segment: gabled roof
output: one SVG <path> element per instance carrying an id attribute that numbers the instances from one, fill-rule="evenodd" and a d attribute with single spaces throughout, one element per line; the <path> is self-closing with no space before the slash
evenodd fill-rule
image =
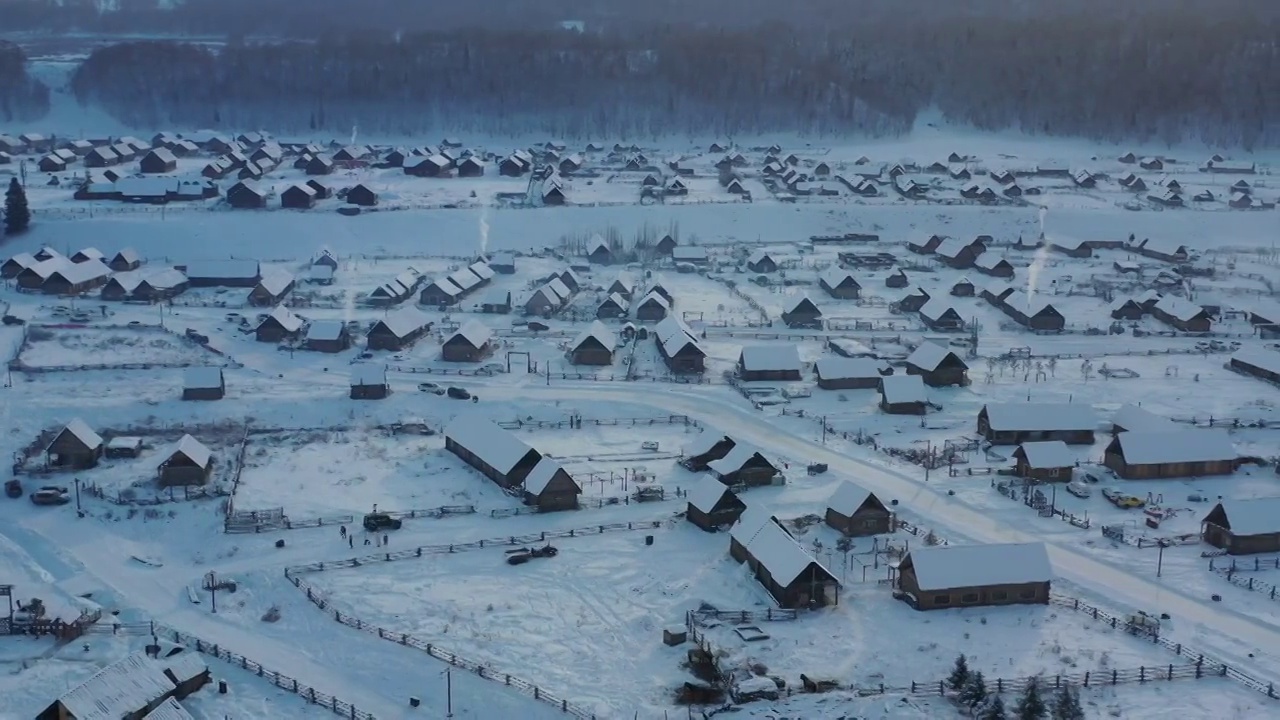
<path id="1" fill-rule="evenodd" d="M 597 320 L 591 323 L 589 327 L 580 334 L 571 345 L 571 349 L 576 349 L 582 346 L 583 343 L 590 339 L 594 339 L 609 352 L 613 352 L 616 347 L 616 336 L 609 328 Z"/>
<path id="2" fill-rule="evenodd" d="M 449 275 L 448 279 L 463 292 L 467 292 L 481 283 L 481 279 L 467 268 L 463 268 Z"/>
<path id="3" fill-rule="evenodd" d="M 656 304 L 665 309 L 670 309 L 671 306 L 666 297 L 654 291 L 650 292 L 638 300 L 635 304 L 636 309 L 652 304 Z"/>
<path id="4" fill-rule="evenodd" d="M 73 284 L 77 284 L 111 275 L 111 271 L 101 260 L 92 259 L 81 263 L 71 263 L 63 261 L 62 266 L 54 270 L 49 277 L 57 274 Z"/>
<path id="5" fill-rule="evenodd" d="M 1228 499 L 1220 501 L 1218 505 L 1222 509 L 1230 531 L 1236 536 L 1247 536 L 1280 533 L 1280 496 L 1248 499 Z"/>
<path id="6" fill-rule="evenodd" d="M 506 289 L 494 287 L 488 290 L 481 298 L 481 303 L 491 305 L 511 305 L 511 291 Z"/>
<path id="7" fill-rule="evenodd" d="M 194 717 L 172 697 L 168 697 L 165 701 L 142 718 L 142 720 L 194 720 Z"/>
<path id="8" fill-rule="evenodd" d="M 955 259 L 961 252 L 975 244 L 974 240 L 968 240 L 958 237 L 951 237 L 944 240 L 936 247 L 935 254 L 941 257 Z"/>
<path id="9" fill-rule="evenodd" d="M 444 342 L 447 344 L 452 342 L 456 339 L 461 339 L 474 348 L 479 349 L 489 342 L 493 334 L 489 327 L 475 320 L 468 320 Z"/>
<path id="10" fill-rule="evenodd" d="M 6 262 L 12 262 L 25 269 L 37 264 L 38 262 L 31 253 L 23 252 L 14 255 Z"/>
<path id="11" fill-rule="evenodd" d="M 1177 425 L 1170 419 L 1153 413 L 1135 404 L 1126 404 L 1115 413 L 1112 418 L 1112 424 L 1128 431 L 1160 431 L 1177 429 Z"/>
<path id="12" fill-rule="evenodd" d="M 209 366 L 185 368 L 183 389 L 208 389 L 221 388 L 223 384 L 222 368 Z"/>
<path id="13" fill-rule="evenodd" d="M 1029 467 L 1033 469 L 1044 469 L 1070 467 L 1075 465 L 1075 458 L 1064 441 L 1049 441 L 1023 442 L 1019 447 Z"/>
<path id="14" fill-rule="evenodd" d="M 486 464 L 503 474 L 510 472 L 529 452 L 536 452 L 512 433 L 483 418 L 476 416 L 457 417 L 446 429 L 445 433 L 447 437 L 477 456 Z"/>
<path id="15" fill-rule="evenodd" d="M 881 393 L 885 402 L 890 404 L 927 402 L 926 392 L 923 378 L 919 375 L 897 374 L 881 378 Z"/>
<path id="16" fill-rule="evenodd" d="M 1203 462 L 1235 460 L 1239 455 L 1225 429 L 1176 429 L 1161 431 L 1131 431 L 1118 434 L 1113 442 L 1118 444 L 1127 464 L 1134 465 Z"/>
<path id="17" fill-rule="evenodd" d="M 768 514 L 762 523 L 757 518 L 752 519 L 752 526 L 756 528 L 747 541 L 735 537 L 760 564 L 767 570 L 770 577 L 782 587 L 786 587 L 796 580 L 810 565 L 817 565 L 831 581 L 838 583 L 835 577 L 801 546 L 796 541 L 772 516 Z"/>
<path id="18" fill-rule="evenodd" d="M 78 418 L 74 418 L 64 427 L 64 431 L 69 432 L 86 446 L 91 449 L 99 447 L 103 444 L 103 439 L 82 420 Z"/>
<path id="19" fill-rule="evenodd" d="M 258 284 L 262 289 L 271 295 L 275 296 L 283 294 L 295 281 L 294 277 L 289 273 L 278 271 L 271 271 L 273 272 L 263 273 Z"/>
<path id="20" fill-rule="evenodd" d="M 815 362 L 815 371 L 819 379 L 826 380 L 833 380 L 863 378 L 881 378 L 881 371 L 887 367 L 883 361 L 869 358 L 824 357 Z"/>
<path id="21" fill-rule="evenodd" d="M 821 314 L 820 310 L 813 301 L 809 299 L 807 295 L 801 294 L 793 299 L 785 312 L 791 314 L 801 310 L 812 311 Z"/>
<path id="22" fill-rule="evenodd" d="M 1207 312 L 1201 306 L 1174 295 L 1165 295 L 1156 303 L 1155 308 L 1183 322 L 1191 320 Z"/>
<path id="23" fill-rule="evenodd" d="M 726 440 L 733 444 L 737 443 L 731 437 L 712 428 L 705 428 L 703 432 L 685 445 L 682 449 L 682 454 L 687 457 L 695 457 L 703 455 L 709 452 L 717 445 Z"/>
<path id="24" fill-rule="evenodd" d="M 27 267 L 22 271 L 33 273 L 42 279 L 47 279 L 55 273 L 71 265 L 70 261 L 65 257 L 58 255 L 35 263 Z"/>
<path id="25" fill-rule="evenodd" d="M 1094 431 L 1097 427 L 1097 416 L 1092 406 L 1084 403 L 991 403 L 984 405 L 989 425 L 993 431 L 1060 431 L 1083 430 Z"/>
<path id="26" fill-rule="evenodd" d="M 468 266 L 468 270 L 483 281 L 492 279 L 495 275 L 495 271 L 491 269 L 487 263 L 478 261 Z"/>
<path id="27" fill-rule="evenodd" d="M 952 357 L 963 365 L 965 364 L 956 355 L 949 350 L 929 341 L 924 341 L 907 357 L 906 362 L 925 371 L 932 371 L 938 369 L 948 357 Z"/>
<path id="28" fill-rule="evenodd" d="M 740 356 L 740 362 L 743 369 L 747 371 L 787 371 L 792 370 L 801 371 L 802 365 L 797 346 L 793 345 L 755 345 L 743 347 Z"/>
<path id="29" fill-rule="evenodd" d="M 338 340 L 342 335 L 345 329 L 344 323 L 339 320 L 315 320 L 308 327 L 306 335 L 307 340 L 325 341 L 328 340 Z"/>
<path id="30" fill-rule="evenodd" d="M 263 325 L 268 321 L 274 320 L 282 329 L 289 333 L 294 333 L 300 331 L 304 323 L 302 319 L 287 307 L 283 305 L 279 305 L 272 310 L 264 320 Z"/>
<path id="31" fill-rule="evenodd" d="M 153 157 L 164 163 L 176 163 L 177 159 L 169 149 L 161 147 L 159 148 L 154 148 L 147 153 L 147 157 Z"/>
<path id="32" fill-rule="evenodd" d="M 450 297 L 455 297 L 462 294 L 462 289 L 448 277 L 437 278 L 432 281 L 428 287 L 435 287 L 442 293 Z"/>
<path id="33" fill-rule="evenodd" d="M 654 327 L 654 333 L 666 354 L 670 357 L 682 350 L 687 345 L 692 345 L 696 351 L 706 356 L 700 345 L 697 337 L 685 322 L 673 315 L 669 315 Z"/>
<path id="34" fill-rule="evenodd" d="M 851 282 L 856 286 L 859 284 L 851 273 L 837 265 L 832 265 L 823 272 L 820 276 L 820 280 L 826 284 L 830 288 L 839 288 L 847 282 Z"/>
<path id="35" fill-rule="evenodd" d="M 745 547 L 749 545 L 752 539 L 769 523 L 778 524 L 778 519 L 766 506 L 754 503 L 747 503 L 745 509 L 731 529 L 730 534 L 731 538 L 735 540 Z"/>
<path id="36" fill-rule="evenodd" d="M 846 517 L 852 517 L 863 505 L 866 501 L 874 496 L 870 491 L 849 481 L 841 481 L 826 503 L 828 508 Z"/>
<path id="37" fill-rule="evenodd" d="M 100 670 L 84 682 L 59 698 L 58 702 L 70 715 L 78 720 L 117 720 L 143 708 L 174 691 L 175 683 L 163 674 L 163 665 L 152 660 L 142 653 L 135 653 Z"/>
<path id="38" fill-rule="evenodd" d="M 387 385 L 385 365 L 370 363 L 358 363 L 351 366 L 350 383 L 352 387 L 363 386 L 383 386 Z"/>
<path id="39" fill-rule="evenodd" d="M 427 316 L 413 306 L 408 306 L 386 314 L 378 323 L 391 332 L 395 337 L 403 339 L 422 329 L 429 323 Z"/>
<path id="40" fill-rule="evenodd" d="M 766 259 L 768 259 L 776 263 L 777 261 L 769 251 L 762 249 L 756 249 L 748 256 L 747 261 L 748 264 L 755 264 Z"/>
<path id="41" fill-rule="evenodd" d="M 953 305 L 943 296 L 939 295 L 934 295 L 919 309 L 919 314 L 923 317 L 929 320 L 934 321 L 940 320 L 948 311 L 958 314 Z"/>
<path id="42" fill-rule="evenodd" d="M 931 546 L 918 546 L 909 552 L 902 564 L 910 563 L 921 591 L 936 591 L 971 587 L 1038 583 L 1052 581 L 1053 574 L 1045 543 L 1029 543 Z"/>
<path id="43" fill-rule="evenodd" d="M 1007 259 L 994 253 L 988 252 L 978 255 L 974 261 L 974 265 L 979 268 L 987 270 L 992 270 L 1002 263 L 1011 265 Z"/>
<path id="44" fill-rule="evenodd" d="M 559 472 L 564 471 L 563 467 L 559 462 L 544 455 L 531 470 L 524 480 L 523 487 L 526 493 L 536 496 L 541 494 Z"/>
<path id="45" fill-rule="evenodd" d="M 181 454 L 190 460 L 194 464 L 202 469 L 207 468 L 209 463 L 212 458 L 212 454 L 209 448 L 189 434 L 184 434 L 177 444 L 171 456 Z"/>
<path id="46" fill-rule="evenodd" d="M 723 458 L 708 463 L 708 468 L 714 473 L 720 475 L 727 475 L 740 470 L 754 457 L 758 455 L 767 461 L 761 450 L 757 447 L 740 442 L 736 442 L 733 448 Z"/>
<path id="47" fill-rule="evenodd" d="M 132 293 L 142 282 L 146 274 L 143 270 L 134 270 L 133 271 L 119 272 L 114 274 L 108 284 L 113 284 L 117 285 L 127 293 Z"/>
<path id="48" fill-rule="evenodd" d="M 727 492 L 731 492 L 729 488 L 713 476 L 708 474 L 702 474 L 689 491 L 687 497 L 688 503 L 693 507 L 705 513 L 711 512 Z"/>

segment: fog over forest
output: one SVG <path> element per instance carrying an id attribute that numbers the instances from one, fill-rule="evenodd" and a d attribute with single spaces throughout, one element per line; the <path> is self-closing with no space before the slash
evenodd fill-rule
<path id="1" fill-rule="evenodd" d="M 1017 128 L 1034 134 L 1082 136 L 1102 140 L 1165 141 L 1197 139 L 1213 144 L 1253 147 L 1280 143 L 1279 4 L 1254 0 L 1172 0 L 1115 3 L 1098 0 L 947 3 L 930 0 L 800 0 L 794 3 L 724 1 L 627 3 L 608 1 L 361 2 L 257 0 L 192 0 L 172 10 L 155 10 L 155 0 L 121 1 L 119 12 L 99 13 L 88 4 L 17 1 L 18 26 L 213 36 L 229 41 L 213 50 L 175 40 L 122 42 L 95 50 L 73 76 L 75 96 L 137 127 L 265 127 L 281 133 L 347 134 L 354 124 L 369 132 L 480 131 L 503 135 L 536 132 L 583 138 L 645 138 L 671 133 L 703 136 L 782 131 L 824 135 L 889 135 L 909 129 L 920 113 L 937 109 L 950 121 L 990 130 Z M 0 53 L 0 117 L 36 113 L 42 98 Z M 560 30 L 563 19 L 583 20 L 586 32 Z"/>

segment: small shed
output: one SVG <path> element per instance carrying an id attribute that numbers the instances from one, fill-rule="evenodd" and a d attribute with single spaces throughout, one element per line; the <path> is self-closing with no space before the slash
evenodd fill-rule
<path id="1" fill-rule="evenodd" d="M 1280 553 L 1280 497 L 1221 500 L 1203 519 L 1201 536 L 1206 543 L 1224 550 L 1233 555 L 1268 553 Z"/>
<path id="2" fill-rule="evenodd" d="M 1104 465 L 1114 471 L 1120 478 L 1141 480 L 1224 475 L 1234 474 L 1240 456 L 1225 429 L 1210 428 L 1120 432 L 1112 439 L 1104 454 Z"/>
<path id="3" fill-rule="evenodd" d="M 732 526 L 747 507 L 731 489 L 712 475 L 701 475 L 687 494 L 687 509 L 686 518 L 696 526 L 710 533 L 724 527 Z"/>
<path id="4" fill-rule="evenodd" d="M 182 400 L 221 400 L 225 395 L 225 381 L 222 368 L 210 366 L 185 368 L 182 395 Z"/>
<path id="5" fill-rule="evenodd" d="M 1059 440 L 1022 442 L 1013 454 L 1015 462 L 1015 472 L 1021 477 L 1042 482 L 1069 482 L 1072 478 L 1075 460 L 1065 442 Z"/>
<path id="6" fill-rule="evenodd" d="M 581 493 L 581 488 L 557 460 L 542 456 L 525 477 L 523 483 L 524 503 L 535 506 L 542 512 L 578 509 L 578 497 Z"/>
<path id="7" fill-rule="evenodd" d="M 889 509 L 871 492 L 849 481 L 841 481 L 828 500 L 825 515 L 826 524 L 847 537 L 860 537 L 891 533 L 894 529 L 894 518 Z"/>
<path id="8" fill-rule="evenodd" d="M 923 379 L 918 375 L 905 374 L 907 375 L 892 375 L 881 378 L 879 386 L 881 399 L 879 405 L 882 411 L 889 414 L 925 415 L 928 403 Z"/>
<path id="9" fill-rule="evenodd" d="M 1049 604 L 1052 570 L 1045 543 L 1031 543 L 970 545 L 918 546 L 907 553 L 898 566 L 897 585 L 905 600 L 917 610 L 930 610 L 950 608 L 1015 604 Z"/>
<path id="10" fill-rule="evenodd" d="M 597 319 L 582 333 L 571 344 L 569 351 L 570 362 L 575 365 L 586 365 L 605 366 L 612 365 L 617 343 L 615 334 Z"/>
<path id="11" fill-rule="evenodd" d="M 796 345 L 757 345 L 742 347 L 738 361 L 738 372 L 740 379 L 747 382 L 754 381 L 799 381 L 802 376 L 802 363 Z"/>
<path id="12" fill-rule="evenodd" d="M 50 467 L 84 469 L 96 466 L 104 451 L 104 440 L 83 421 L 77 418 L 71 421 L 59 432 L 45 449 L 46 461 Z"/>
<path id="13" fill-rule="evenodd" d="M 189 434 L 185 434 L 179 441 L 174 449 L 158 467 L 158 483 L 162 487 L 205 485 L 208 481 L 214 465 L 213 455 L 209 448 Z"/>
<path id="14" fill-rule="evenodd" d="M 350 381 L 350 399 L 372 400 L 385 399 L 390 393 L 390 389 L 386 374 L 386 369 L 384 365 L 368 363 L 360 363 L 352 366 Z"/>

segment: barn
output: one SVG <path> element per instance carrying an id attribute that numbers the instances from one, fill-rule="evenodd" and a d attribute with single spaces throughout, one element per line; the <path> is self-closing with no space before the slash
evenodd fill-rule
<path id="1" fill-rule="evenodd" d="M 827 390 L 860 389 L 878 389 L 883 376 L 889 370 L 885 362 L 870 358 L 822 357 L 815 364 L 815 373 L 818 387 Z"/>
<path id="2" fill-rule="evenodd" d="M 388 313 L 369 330 L 366 337 L 366 344 L 370 350 L 381 350 L 400 351 L 410 346 L 431 328 L 431 323 L 425 314 L 411 306 Z"/>
<path id="3" fill-rule="evenodd" d="M 879 389 L 881 398 L 879 405 L 882 411 L 889 414 L 925 415 L 928 405 L 924 382 L 920 375 L 887 375 L 880 379 Z"/>
<path id="4" fill-rule="evenodd" d="M 757 345 L 743 347 L 738 361 L 738 375 L 743 382 L 759 381 L 799 381 L 802 376 L 802 366 L 797 345 Z"/>
<path id="5" fill-rule="evenodd" d="M 79 263 L 69 263 L 62 261 L 60 266 L 52 271 L 40 287 L 41 291 L 46 294 L 65 296 L 80 295 L 105 285 L 111 275 L 110 269 L 98 259 Z"/>
<path id="6" fill-rule="evenodd" d="M 714 532 L 720 528 L 732 526 L 747 507 L 731 489 L 711 475 L 702 475 L 688 492 L 686 518 L 697 527 L 709 532 Z"/>
<path id="7" fill-rule="evenodd" d="M 906 359 L 906 370 L 908 374 L 921 376 L 926 384 L 932 387 L 959 386 L 968 385 L 967 366 L 955 353 L 932 342 L 924 341 Z"/>
<path id="8" fill-rule="evenodd" d="M 369 363 L 360 363 L 352 366 L 350 377 L 350 399 L 373 400 L 384 399 L 390 395 L 390 389 L 386 374 L 386 369 L 384 365 Z"/>
<path id="9" fill-rule="evenodd" d="M 819 286 L 832 297 L 839 299 L 859 299 L 862 288 L 852 274 L 836 265 L 832 265 L 819 276 Z"/>
<path id="10" fill-rule="evenodd" d="M 1066 443 L 1060 440 L 1022 442 L 1013 453 L 1016 474 L 1021 477 L 1042 482 L 1068 482 L 1072 479 L 1075 460 Z"/>
<path id="11" fill-rule="evenodd" d="M 571 344 L 569 352 L 570 362 L 575 365 L 586 365 L 605 366 L 612 365 L 617 342 L 615 334 L 597 319 Z"/>
<path id="12" fill-rule="evenodd" d="M 250 305 L 258 307 L 267 307 L 279 305 L 284 299 L 295 288 L 296 280 L 292 275 L 284 272 L 270 272 L 263 275 L 257 284 L 250 292 L 248 296 L 248 301 Z"/>
<path id="13" fill-rule="evenodd" d="M 1081 403 L 1014 403 L 998 404 L 985 404 L 978 414 L 976 431 L 994 445 L 1015 445 L 1031 441 L 1060 440 L 1067 444 L 1092 444 L 1098 422 L 1095 411 L 1090 405 Z"/>
<path id="14" fill-rule="evenodd" d="M 1201 537 L 1206 543 L 1224 550 L 1233 555 L 1268 553 L 1280 553 L 1280 497 L 1221 500 L 1203 519 Z"/>
<path id="15" fill-rule="evenodd" d="M 581 488 L 557 460 L 542 456 L 525 477 L 522 488 L 525 505 L 537 506 L 540 512 L 578 509 L 578 497 L 581 493 Z"/>
<path id="16" fill-rule="evenodd" d="M 521 487 L 532 470 L 542 459 L 541 454 L 520 440 L 517 436 L 487 420 L 476 416 L 456 417 L 445 430 L 445 448 L 503 488 L 513 489 Z"/>
<path id="17" fill-rule="evenodd" d="M 1104 465 L 1114 471 L 1120 478 L 1137 480 L 1226 475 L 1233 474 L 1240 458 L 1225 429 L 1176 429 L 1160 431 L 1128 431 L 1117 434 L 1107 447 L 1104 456 Z"/>
<path id="18" fill-rule="evenodd" d="M 1258 348 L 1245 348 L 1232 355 L 1228 364 L 1229 368 L 1237 372 L 1255 377 L 1274 383 L 1280 384 L 1280 353 Z"/>
<path id="19" fill-rule="evenodd" d="M 158 482 L 161 487 L 205 485 L 208 481 L 214 465 L 213 456 L 209 448 L 189 434 L 184 434 L 174 449 L 158 467 Z"/>
<path id="20" fill-rule="evenodd" d="M 103 439 L 83 421 L 77 418 L 71 421 L 59 432 L 45 449 L 46 462 L 50 467 L 84 469 L 96 466 L 103 453 L 104 447 Z"/>
<path id="21" fill-rule="evenodd" d="M 225 380 L 221 367 L 202 366 L 185 368 L 184 373 L 182 396 L 182 400 L 221 400 L 225 395 Z"/>
<path id="22" fill-rule="evenodd" d="M 1053 570 L 1044 543 L 1008 544 L 919 546 L 907 553 L 900 562 L 897 575 L 897 587 L 905 601 L 918 610 L 1015 604 L 1049 604 Z"/>
<path id="23" fill-rule="evenodd" d="M 736 560 L 745 563 L 757 579 L 781 607 L 800 609 L 838 604 L 840 583 L 830 572 L 815 559 L 784 529 L 779 521 L 765 508 L 753 505 L 743 512 L 731 530 L 730 555 Z"/>
<path id="24" fill-rule="evenodd" d="M 351 337 L 346 324 L 339 320 L 318 320 L 310 323 L 307 328 L 304 340 L 303 347 L 308 350 L 329 353 L 339 353 L 351 347 Z"/>
<path id="25" fill-rule="evenodd" d="M 475 320 L 468 320 L 456 331 L 446 339 L 442 345 L 441 360 L 448 362 L 466 362 L 473 363 L 482 361 L 493 354 L 494 348 L 492 333 L 489 327 Z"/>
<path id="26" fill-rule="evenodd" d="M 871 492 L 849 481 L 841 481 L 828 500 L 825 515 L 826 524 L 847 537 L 860 537 L 890 533 L 894 531 L 894 516 L 885 505 Z"/>
<path id="27" fill-rule="evenodd" d="M 732 448 L 721 458 L 707 463 L 708 471 L 726 485 L 762 486 L 772 484 L 779 471 L 757 448 L 743 443 L 735 442 Z"/>
<path id="28" fill-rule="evenodd" d="M 822 311 L 805 295 L 801 295 L 792 301 L 786 310 L 781 313 L 781 318 L 786 325 L 791 328 L 810 329 L 823 329 Z"/>
<path id="29" fill-rule="evenodd" d="M 279 305 L 273 309 L 255 330 L 255 337 L 258 342 L 279 343 L 299 337 L 303 329 L 304 321 L 284 305 Z"/>
<path id="30" fill-rule="evenodd" d="M 196 261 L 177 267 L 186 274 L 191 287 L 255 287 L 262 277 L 259 262 L 252 260 L 212 260 L 210 261 Z"/>

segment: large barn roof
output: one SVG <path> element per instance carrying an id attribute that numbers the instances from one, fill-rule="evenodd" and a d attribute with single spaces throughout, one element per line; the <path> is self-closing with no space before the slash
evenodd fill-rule
<path id="1" fill-rule="evenodd" d="M 1052 580 L 1052 569 L 1044 543 L 959 545 L 918 547 L 910 551 L 903 563 L 910 561 L 921 591 L 938 591 L 959 588 L 1046 582 Z"/>
<path id="2" fill-rule="evenodd" d="M 1203 462 L 1234 460 L 1239 456 L 1226 430 L 1220 429 L 1177 429 L 1162 431 L 1133 431 L 1121 433 L 1115 438 L 1127 464 L 1134 465 Z"/>
<path id="3" fill-rule="evenodd" d="M 1280 497 L 1267 497 L 1263 498 L 1221 500 L 1219 504 L 1222 508 L 1231 532 L 1237 536 L 1247 536 L 1280 533 Z"/>
<path id="4" fill-rule="evenodd" d="M 857 511 L 872 495 L 870 491 L 849 481 L 842 481 L 828 500 L 827 507 L 845 517 L 852 517 Z"/>
<path id="5" fill-rule="evenodd" d="M 800 370 L 802 366 L 797 345 L 755 345 L 742 348 L 740 358 L 743 371 L 779 371 Z"/>
<path id="6" fill-rule="evenodd" d="M 728 487 L 713 476 L 708 474 L 703 474 L 689 491 L 687 497 L 688 503 L 693 507 L 705 513 L 710 513 L 723 497 L 725 493 L 731 492 Z"/>
<path id="7" fill-rule="evenodd" d="M 511 432 L 503 429 L 486 419 L 474 416 L 456 418 L 446 429 L 446 436 L 472 453 L 485 463 L 499 472 L 504 474 L 510 472 L 533 449 Z"/>
<path id="8" fill-rule="evenodd" d="M 103 668 L 80 685 L 59 698 L 59 702 L 69 715 L 79 720 L 118 720 L 142 709 L 174 690 L 175 684 L 163 674 L 163 666 L 140 653 L 136 653 Z"/>
<path id="9" fill-rule="evenodd" d="M 1050 431 L 1095 430 L 1097 426 L 1097 417 L 1091 405 L 1080 403 L 992 403 L 984 406 L 989 424 L 993 431 Z"/>

